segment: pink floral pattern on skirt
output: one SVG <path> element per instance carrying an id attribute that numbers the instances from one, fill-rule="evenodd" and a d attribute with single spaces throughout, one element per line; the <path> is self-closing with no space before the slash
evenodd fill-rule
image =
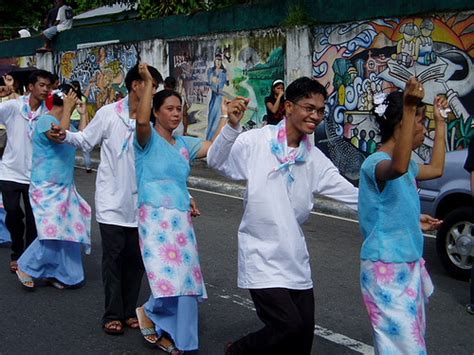
<path id="1" fill-rule="evenodd" d="M 385 354 L 426 354 L 426 346 L 424 338 L 426 325 L 425 304 L 433 291 L 433 285 L 424 264 L 424 259 L 415 262 L 405 263 L 386 263 L 379 261 L 361 260 L 361 287 L 363 299 L 374 331 L 376 353 Z"/>
<path id="2" fill-rule="evenodd" d="M 139 228 L 140 246 L 148 280 L 154 298 L 188 295 L 194 295 L 206 299 L 207 295 L 201 271 L 195 235 L 191 219 L 189 217 L 190 213 L 174 209 L 158 208 L 145 204 L 140 207 L 138 212 L 139 220 Z"/>
<path id="3" fill-rule="evenodd" d="M 91 208 L 88 204 L 78 193 L 74 185 L 62 185 L 49 182 L 45 182 L 40 184 L 31 182 L 29 191 L 30 201 L 33 211 L 37 228 L 38 236 L 39 240 L 59 240 L 76 242 L 84 244 L 86 254 L 90 253 L 91 242 L 90 238 L 91 218 Z"/>

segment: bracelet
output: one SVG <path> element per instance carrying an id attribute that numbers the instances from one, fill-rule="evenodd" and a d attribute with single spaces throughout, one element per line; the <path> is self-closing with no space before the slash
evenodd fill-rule
<path id="1" fill-rule="evenodd" d="M 220 119 L 228 119 L 228 115 L 220 115 Z"/>

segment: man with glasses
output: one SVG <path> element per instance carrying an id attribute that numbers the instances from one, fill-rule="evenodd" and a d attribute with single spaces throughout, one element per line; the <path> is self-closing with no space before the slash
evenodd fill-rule
<path id="1" fill-rule="evenodd" d="M 238 287 L 249 290 L 259 317 L 266 326 L 230 344 L 226 348 L 226 354 L 310 354 L 314 334 L 314 298 L 310 267 L 309 255 L 301 226 L 307 219 L 313 207 L 313 193 L 333 198 L 348 204 L 353 209 L 357 208 L 358 190 L 340 175 L 333 163 L 317 148 L 312 143 L 308 137 L 323 119 L 327 94 L 326 90 L 319 82 L 303 77 L 296 80 L 287 87 L 285 105 L 286 117 L 276 126 L 269 125 L 242 133 L 240 122 L 249 100 L 243 100 L 241 105 L 229 105 L 229 121 L 211 147 L 208 153 L 208 165 L 231 179 L 247 181 L 244 217 L 241 222 L 238 233 Z"/>

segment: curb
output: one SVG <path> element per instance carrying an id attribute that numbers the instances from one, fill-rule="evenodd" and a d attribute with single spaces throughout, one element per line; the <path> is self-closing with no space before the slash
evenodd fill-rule
<path id="1" fill-rule="evenodd" d="M 207 178 L 191 175 L 190 176 L 188 181 L 189 187 L 199 189 L 225 194 L 241 198 L 243 198 L 245 191 L 245 186 L 222 177 L 223 181 L 211 178 Z M 358 221 L 358 214 L 344 204 L 332 199 L 320 196 L 319 196 L 314 199 L 314 204 L 313 211 L 324 214 L 346 218 Z M 76 155 L 76 166 L 84 167 L 84 158 L 80 155 Z M 100 162 L 98 159 L 92 159 L 92 164 L 95 169 Z"/>

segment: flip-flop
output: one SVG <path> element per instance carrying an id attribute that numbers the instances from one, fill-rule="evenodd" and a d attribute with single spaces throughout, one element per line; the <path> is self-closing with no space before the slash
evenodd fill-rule
<path id="1" fill-rule="evenodd" d="M 154 325 L 150 327 L 143 326 L 143 318 L 141 323 L 140 321 L 140 315 L 145 312 L 144 311 L 141 306 L 135 309 L 137 310 L 136 311 L 137 319 L 144 344 L 148 347 L 156 349 L 157 343 L 159 339 L 159 337 L 154 327 Z M 154 337 L 152 336 L 156 337 L 155 341 L 151 340 L 150 337 Z"/>
<path id="2" fill-rule="evenodd" d="M 21 276 L 18 269 L 16 270 L 16 274 L 23 288 L 28 291 L 34 291 L 35 287 L 33 279 L 30 276 L 24 277 Z M 31 283 L 31 285 L 27 285 L 30 283 Z"/>
<path id="3" fill-rule="evenodd" d="M 124 334 L 124 331 L 122 322 L 119 320 L 113 320 L 105 322 L 102 326 L 103 330 L 106 334 L 113 335 L 120 335 Z M 117 325 L 121 324 L 120 325 L 120 327 L 118 327 L 110 328 L 109 326 L 114 324 Z"/>

